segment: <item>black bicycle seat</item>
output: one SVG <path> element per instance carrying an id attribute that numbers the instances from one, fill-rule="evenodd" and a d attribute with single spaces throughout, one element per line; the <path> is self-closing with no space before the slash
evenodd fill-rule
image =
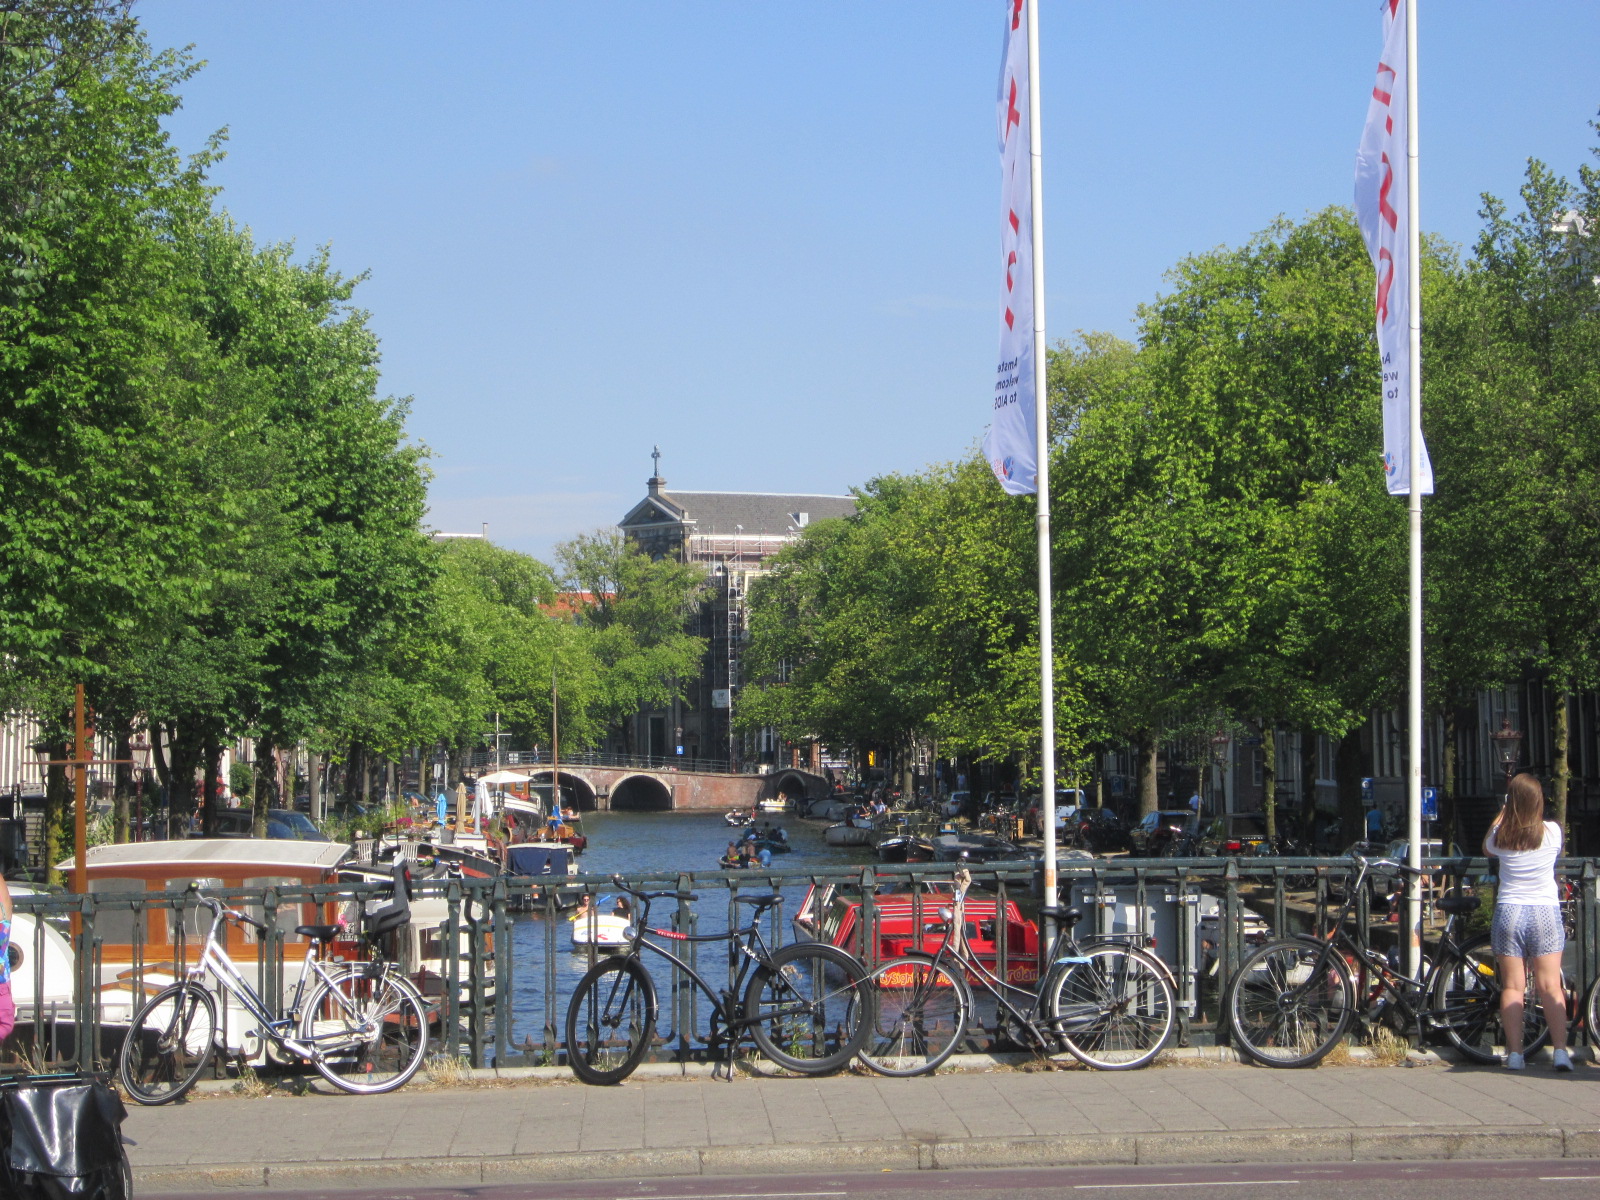
<path id="1" fill-rule="evenodd" d="M 1438 908 L 1447 914 L 1458 915 L 1474 911 L 1479 907 L 1479 901 L 1475 896 L 1463 895 L 1447 895 L 1438 901 Z"/>
<path id="2" fill-rule="evenodd" d="M 336 938 L 342 927 L 335 925 L 304 925 L 296 928 L 295 933 L 317 942 L 330 942 Z"/>
<path id="3" fill-rule="evenodd" d="M 739 904 L 749 904 L 759 909 L 768 907 L 780 902 L 781 896 L 773 894 L 765 895 L 739 895 L 734 897 L 734 903 Z"/>
<path id="4" fill-rule="evenodd" d="M 1078 908 L 1061 909 L 1048 906 L 1040 908 L 1041 916 L 1058 919 L 1067 924 L 1074 925 L 1078 923 L 1084 915 L 1082 910 Z"/>

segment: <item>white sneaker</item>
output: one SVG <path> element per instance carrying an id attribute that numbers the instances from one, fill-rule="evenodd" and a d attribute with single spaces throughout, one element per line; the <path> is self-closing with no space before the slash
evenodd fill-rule
<path id="1" fill-rule="evenodd" d="M 1525 1062 L 1523 1053 L 1507 1053 L 1504 1064 L 1506 1069 L 1518 1071 L 1525 1069 Z"/>
<path id="2" fill-rule="evenodd" d="M 1563 1048 L 1554 1050 L 1553 1057 L 1553 1069 L 1558 1072 L 1570 1072 L 1574 1070 L 1574 1065 L 1567 1050 Z"/>

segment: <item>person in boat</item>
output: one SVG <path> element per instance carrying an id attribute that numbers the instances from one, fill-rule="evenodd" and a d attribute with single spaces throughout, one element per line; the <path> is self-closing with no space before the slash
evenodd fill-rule
<path id="1" fill-rule="evenodd" d="M 721 867 L 729 869 L 736 869 L 743 866 L 743 860 L 738 842 L 729 842 L 725 853 L 719 861 Z"/>
<path id="2" fill-rule="evenodd" d="M 773 842 L 787 844 L 787 835 L 785 830 L 781 827 L 772 827 L 769 832 L 769 837 Z"/>
<path id="3" fill-rule="evenodd" d="M 0 876 L 0 1044 L 9 1038 L 15 1026 L 16 1008 L 11 994 L 9 945 L 14 908 L 9 891 L 4 879 Z"/>
<path id="4" fill-rule="evenodd" d="M 572 922 L 577 923 L 590 916 L 592 912 L 591 896 L 586 893 L 581 896 L 577 907 L 570 918 Z"/>

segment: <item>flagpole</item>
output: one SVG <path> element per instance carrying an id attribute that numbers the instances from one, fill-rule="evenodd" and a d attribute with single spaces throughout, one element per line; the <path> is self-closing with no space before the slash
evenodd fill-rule
<path id="1" fill-rule="evenodd" d="M 1421 409 L 1421 374 L 1420 235 L 1417 54 L 1417 0 L 1410 0 L 1406 7 L 1406 95 L 1409 340 L 1410 344 L 1408 502 L 1409 532 L 1409 670 L 1407 806 L 1408 866 L 1419 869 L 1422 855 L 1423 682 L 1422 566 Z M 1414 978 L 1418 975 L 1422 946 L 1421 878 L 1412 873 L 1407 886 L 1407 919 L 1410 930 L 1406 963 Z"/>
<path id="2" fill-rule="evenodd" d="M 1047 360 L 1042 215 L 1042 151 L 1037 0 L 1027 0 L 1029 89 L 1031 234 L 1032 246 L 1034 407 L 1037 473 L 1037 537 L 1041 710 L 1041 810 L 1043 821 L 1043 887 L 1046 906 L 1057 904 L 1057 857 L 1055 807 L 1055 739 L 1049 466 L 1049 437 L 1046 369 Z M 1053 936 L 1053 920 L 1046 932 Z"/>

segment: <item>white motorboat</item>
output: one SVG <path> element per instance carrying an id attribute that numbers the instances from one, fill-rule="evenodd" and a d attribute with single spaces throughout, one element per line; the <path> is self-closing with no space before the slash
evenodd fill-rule
<path id="1" fill-rule="evenodd" d="M 569 919 L 572 949 L 581 951 L 591 948 L 601 952 L 614 952 L 626 949 L 631 939 L 632 922 L 630 918 L 621 914 L 601 912 L 597 904 L 591 904 L 586 896 L 578 909 Z M 600 902 L 604 902 L 607 898 L 601 897 Z"/>

